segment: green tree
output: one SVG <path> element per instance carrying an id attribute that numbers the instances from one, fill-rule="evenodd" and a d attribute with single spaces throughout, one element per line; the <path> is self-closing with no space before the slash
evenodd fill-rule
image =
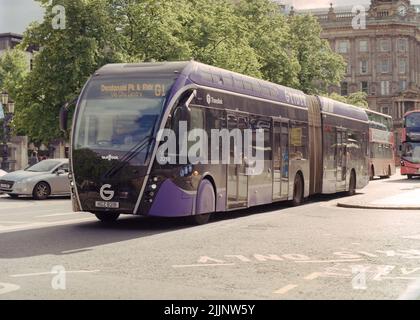
<path id="1" fill-rule="evenodd" d="M 338 101 L 356 106 L 363 108 L 369 109 L 369 107 L 367 99 L 367 94 L 364 92 L 357 92 L 353 93 L 348 96 L 342 96 L 337 93 L 333 92 L 333 93 L 328 96 L 328 97 L 337 101 Z"/>
<path id="2" fill-rule="evenodd" d="M 300 70 L 300 68 L 293 45 L 290 41 L 289 35 L 291 31 L 286 19 L 280 12 L 277 5 L 269 0 L 239 0 L 236 6 L 236 13 L 244 22 L 243 37 L 248 37 L 250 45 L 257 55 L 258 61 L 261 66 L 260 70 L 264 79 L 276 83 L 294 87 L 299 84 L 297 76 Z"/>
<path id="3" fill-rule="evenodd" d="M 191 54 L 194 59 L 201 62 L 259 78 L 262 77 L 261 66 L 256 53 L 250 42 L 247 31 L 248 28 L 243 18 L 235 14 L 235 8 L 231 1 L 225 0 L 216 0 L 212 1 L 202 0 L 193 0 L 189 1 L 190 15 L 185 26 L 184 38 L 191 49 Z"/>
<path id="4" fill-rule="evenodd" d="M 350 104 L 364 108 L 369 109 L 369 106 L 367 98 L 367 93 L 359 91 L 351 94 L 347 97 L 347 102 Z"/>
<path id="5" fill-rule="evenodd" d="M 51 9 L 54 4 L 50 4 L 45 0 L 38 0 L 45 6 L 46 10 L 43 22 L 32 24 L 25 33 L 22 48 L 35 44 L 41 48 L 34 58 L 34 68 L 27 78 L 17 97 L 17 113 L 15 119 L 16 127 L 23 133 L 27 134 L 36 142 L 48 142 L 61 136 L 58 126 L 58 115 L 60 107 L 67 101 L 77 96 L 88 77 L 100 66 L 110 61 L 117 61 L 113 48 L 113 37 L 115 37 L 115 29 L 109 15 L 108 0 L 61 0 L 60 2 L 65 8 L 66 22 L 65 29 L 54 29 L 52 23 L 55 16 Z"/>
<path id="6" fill-rule="evenodd" d="M 17 96 L 18 92 L 20 92 L 22 88 L 23 83 L 29 71 L 29 62 L 28 57 L 25 52 L 18 49 L 14 49 L 5 51 L 0 58 L 0 90 L 5 90 L 8 92 L 11 99 L 15 100 Z"/>
<path id="7" fill-rule="evenodd" d="M 309 94 L 317 94 L 326 92 L 329 85 L 338 85 L 344 76 L 346 65 L 342 56 L 333 52 L 327 40 L 321 38 L 322 29 L 319 23 L 315 17 L 310 15 L 296 15 L 289 17 L 289 21 L 291 30 L 291 35 L 290 40 L 294 47 L 301 69 L 298 76 L 299 80 L 298 88 Z"/>

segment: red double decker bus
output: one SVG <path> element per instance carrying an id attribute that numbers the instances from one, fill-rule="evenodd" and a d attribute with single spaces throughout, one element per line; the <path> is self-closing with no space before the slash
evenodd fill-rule
<path id="1" fill-rule="evenodd" d="M 402 135 L 401 156 L 401 175 L 407 175 L 408 179 L 412 179 L 413 176 L 420 176 L 420 110 L 419 110 L 409 112 L 404 115 L 404 125 Z"/>

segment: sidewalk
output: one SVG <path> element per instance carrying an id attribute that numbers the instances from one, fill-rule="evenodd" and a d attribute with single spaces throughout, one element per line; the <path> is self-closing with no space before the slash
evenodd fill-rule
<path id="1" fill-rule="evenodd" d="M 339 200 L 337 205 L 340 207 L 350 208 L 369 209 L 396 210 L 394 209 L 405 210 L 420 210 L 420 178 L 414 178 L 413 180 L 409 180 L 399 174 L 399 170 L 397 170 L 397 174 L 389 179 L 371 181 L 367 187 L 361 190 L 359 190 L 357 195 Z"/>

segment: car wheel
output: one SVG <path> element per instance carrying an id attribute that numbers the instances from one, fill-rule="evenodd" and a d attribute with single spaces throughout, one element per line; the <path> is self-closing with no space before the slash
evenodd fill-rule
<path id="1" fill-rule="evenodd" d="M 115 213 L 111 213 L 102 212 L 98 213 L 95 213 L 95 215 L 97 218 L 99 220 L 104 223 L 111 223 L 116 222 L 120 215 L 121 214 Z"/>
<path id="2" fill-rule="evenodd" d="M 40 182 L 34 187 L 33 194 L 34 199 L 39 200 L 43 200 L 47 199 L 50 195 L 51 193 L 51 189 L 48 183 L 44 182 Z"/>

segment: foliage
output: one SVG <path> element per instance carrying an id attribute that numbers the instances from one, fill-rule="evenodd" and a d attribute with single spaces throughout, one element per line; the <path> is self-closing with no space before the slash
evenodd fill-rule
<path id="1" fill-rule="evenodd" d="M 291 33 L 291 42 L 294 47 L 301 69 L 298 76 L 299 80 L 299 84 L 298 88 L 309 94 L 314 94 L 325 93 L 329 85 L 338 84 L 342 79 L 344 75 L 346 66 L 345 62 L 342 56 L 333 52 L 328 42 L 321 38 L 321 26 L 315 17 L 310 15 L 296 15 L 289 18 Z"/>
<path id="2" fill-rule="evenodd" d="M 47 143 L 59 138 L 65 138 L 58 128 L 58 115 L 60 107 L 66 102 L 78 96 L 85 82 L 98 68 L 107 63 L 155 61 L 194 60 L 303 90 L 307 93 L 325 93 L 327 85 L 339 82 L 344 73 L 345 65 L 342 57 L 332 52 L 327 42 L 320 38 L 321 28 L 315 18 L 310 16 L 287 17 L 282 15 L 275 4 L 269 0 L 122 0 L 60 0 L 66 11 L 66 29 L 55 30 L 51 25 L 55 15 L 51 9 L 57 1 L 37 0 L 42 3 L 46 10 L 43 22 L 32 24 L 25 33 L 22 49 L 34 44 L 41 48 L 34 58 L 34 68 L 26 78 L 18 80 L 16 125 L 20 133 L 29 135 L 32 141 Z"/>
<path id="3" fill-rule="evenodd" d="M 333 92 L 333 93 L 329 95 L 329 98 L 345 103 L 349 104 L 363 108 L 369 109 L 367 98 L 367 94 L 364 92 L 357 92 L 353 93 L 346 97 L 347 96 L 342 96 L 337 93 Z"/>

